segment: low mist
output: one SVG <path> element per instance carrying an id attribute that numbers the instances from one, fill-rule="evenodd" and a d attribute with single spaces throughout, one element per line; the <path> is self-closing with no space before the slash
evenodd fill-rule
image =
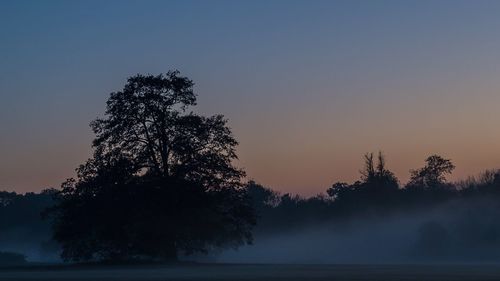
<path id="1" fill-rule="evenodd" d="M 256 236 L 253 245 L 244 246 L 237 250 L 228 250 L 215 257 L 217 262 L 240 263 L 308 263 L 312 264 L 341 263 L 371 264 L 382 263 L 417 263 L 440 262 L 487 262 L 500 260 L 500 220 L 500 203 L 490 199 L 456 200 L 428 209 L 422 209 L 404 213 L 384 216 L 370 215 L 357 217 L 340 221 L 332 221 L 314 224 L 308 224 L 293 232 L 269 234 L 261 233 Z"/>

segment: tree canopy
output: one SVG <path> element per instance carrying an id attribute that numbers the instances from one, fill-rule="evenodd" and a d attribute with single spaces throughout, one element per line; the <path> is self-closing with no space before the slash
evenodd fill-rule
<path id="1" fill-rule="evenodd" d="M 431 155 L 424 161 L 426 162 L 425 166 L 419 169 L 414 170 L 410 170 L 411 176 L 408 186 L 412 187 L 419 186 L 425 188 L 437 187 L 442 186 L 446 183 L 446 175 L 451 174 L 455 167 L 451 160 L 442 157 L 438 155 Z"/>
<path id="2" fill-rule="evenodd" d="M 225 118 L 221 115 L 206 117 L 194 113 L 189 109 L 196 105 L 196 96 L 193 91 L 193 82 L 176 71 L 158 75 L 137 75 L 129 78 L 123 90 L 111 94 L 108 100 L 105 117 L 92 122 L 91 126 L 96 136 L 92 144 L 94 149 L 93 157 L 77 169 L 77 178 L 67 180 L 62 186 L 56 205 L 52 210 L 54 217 L 54 236 L 62 245 L 63 259 L 76 261 L 87 260 L 163 259 L 176 259 L 178 255 L 204 252 L 213 247 L 237 246 L 251 241 L 251 228 L 255 221 L 253 210 L 248 202 L 241 180 L 245 172 L 234 166 L 233 161 L 238 158 L 234 150 L 238 143 L 232 134 Z"/>

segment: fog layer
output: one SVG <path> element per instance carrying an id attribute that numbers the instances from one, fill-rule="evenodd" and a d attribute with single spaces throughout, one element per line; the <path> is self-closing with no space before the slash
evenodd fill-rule
<path id="1" fill-rule="evenodd" d="M 500 204 L 491 199 L 481 199 L 467 200 L 457 200 L 438 206 L 396 214 L 380 215 L 366 215 L 340 221 L 333 221 L 306 224 L 290 232 L 282 232 L 270 234 L 259 233 L 256 237 L 253 245 L 245 246 L 237 250 L 224 251 L 214 259 L 220 262 L 249 263 L 399 263 L 454 262 L 483 262 L 500 260 L 500 222 L 497 218 L 500 214 Z"/>

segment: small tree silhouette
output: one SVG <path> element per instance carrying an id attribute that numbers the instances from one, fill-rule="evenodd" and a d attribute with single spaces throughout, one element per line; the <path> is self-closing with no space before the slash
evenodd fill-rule
<path id="1" fill-rule="evenodd" d="M 419 169 L 409 171 L 411 172 L 411 177 L 409 181 L 408 186 L 413 187 L 420 187 L 425 188 L 438 187 L 443 186 L 446 182 L 446 175 L 451 174 L 455 167 L 451 160 L 442 157 L 438 155 L 431 155 L 424 161 L 426 162 L 425 166 Z"/>

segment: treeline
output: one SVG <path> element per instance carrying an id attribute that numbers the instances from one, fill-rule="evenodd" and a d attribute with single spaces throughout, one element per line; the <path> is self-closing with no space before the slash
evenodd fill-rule
<path id="1" fill-rule="evenodd" d="M 336 243 L 335 239 L 342 237 L 350 243 L 350 249 L 359 253 L 357 258 L 365 262 L 363 258 L 374 254 L 357 243 L 372 239 L 372 243 L 381 243 L 379 251 L 385 251 L 390 262 L 409 262 L 448 261 L 470 262 L 485 261 L 500 261 L 500 179 L 500 171 L 496 170 L 485 171 L 478 176 L 457 182 L 448 182 L 445 177 L 451 173 L 455 167 L 451 161 L 437 155 L 432 155 L 426 159 L 424 167 L 410 171 L 411 175 L 409 182 L 402 185 L 391 171 L 386 168 L 384 157 L 380 152 L 376 160 L 372 153 L 365 155 L 365 164 L 361 172 L 361 179 L 353 183 L 336 182 L 325 193 L 308 198 L 287 194 L 280 194 L 253 181 L 248 183 L 247 190 L 258 216 L 258 222 L 254 231 L 256 242 L 267 237 L 285 237 L 296 234 L 322 230 L 327 236 L 331 236 L 331 243 Z M 304 243 L 308 238 L 303 238 L 296 243 Z M 340 255 L 334 261 L 344 261 Z M 378 259 L 367 262 L 382 262 Z M 328 247 L 329 242 L 325 242 L 324 247 Z M 369 238 L 375 234 L 378 238 Z M 345 238 L 350 236 L 359 238 Z"/>
<path id="2" fill-rule="evenodd" d="M 194 82 L 177 71 L 157 75 L 136 75 L 129 78 L 121 91 L 111 93 L 107 101 L 105 115 L 90 123 L 95 136 L 92 143 L 93 155 L 76 169 L 76 177 L 69 179 L 61 185 L 61 189 L 23 195 L 8 193 L 0 193 L 0 251 L 16 249 L 33 257 L 48 257 L 47 248 L 57 252 L 63 260 L 77 262 L 122 261 L 174 261 L 187 255 L 209 253 L 216 249 L 237 248 L 258 239 L 261 233 L 284 232 L 304 227 L 308 223 L 321 221 L 336 222 L 362 216 L 400 213 L 421 207 L 430 208 L 452 200 L 484 197 L 497 198 L 500 180 L 497 172 L 488 172 L 478 179 L 456 184 L 447 182 L 445 177 L 455 169 L 450 160 L 436 155 L 427 158 L 424 167 L 411 171 L 411 180 L 403 187 L 394 174 L 387 169 L 383 155 L 365 154 L 365 163 L 360 180 L 353 183 L 335 183 L 324 194 L 309 199 L 287 194 L 281 195 L 254 182 L 244 183 L 245 171 L 235 165 L 237 140 L 233 135 L 227 119 L 223 115 L 203 116 L 192 111 L 198 99 L 193 89 Z M 487 239 L 476 239 L 488 245 L 500 236 L 500 224 L 492 222 L 479 227 Z M 448 230 L 433 226 L 429 233 L 444 237 Z M 468 232 L 459 230 L 469 240 Z M 40 214 L 47 219 L 41 222 Z"/>
<path id="3" fill-rule="evenodd" d="M 9 265 L 23 263 L 26 258 L 32 260 L 56 260 L 58 249 L 58 245 L 52 238 L 52 233 L 50 221 L 42 219 L 46 210 L 54 205 L 54 195 L 58 192 L 52 189 L 48 189 L 37 193 L 33 193 L 19 194 L 14 192 L 0 191 L 0 265 Z M 23 253 L 21 255 L 16 253 Z"/>
<path id="4" fill-rule="evenodd" d="M 500 171 L 496 170 L 486 171 L 476 177 L 470 177 L 465 180 L 457 182 L 448 182 L 445 177 L 453 172 L 455 167 L 451 160 L 436 155 L 428 156 L 423 167 L 410 171 L 411 176 L 409 181 L 403 185 L 391 171 L 387 169 L 384 155 L 380 153 L 376 156 L 372 153 L 364 154 L 364 166 L 361 171 L 361 176 L 359 180 L 352 183 L 336 182 L 322 194 L 307 198 L 290 194 L 281 194 L 251 180 L 247 185 L 247 190 L 258 216 L 258 223 L 257 227 L 259 231 L 280 231 L 303 226 L 307 222 L 315 223 L 322 220 L 345 219 L 355 216 L 376 216 L 385 215 L 396 212 L 408 212 L 420 208 L 430 208 L 454 200 L 486 198 L 500 198 Z"/>
<path id="5" fill-rule="evenodd" d="M 375 158 L 371 153 L 365 155 L 360 180 L 352 183 L 336 182 L 322 194 L 308 198 L 290 194 L 281 194 L 250 180 L 243 189 L 257 218 L 256 225 L 253 231 L 255 244 L 264 236 L 299 231 L 320 225 L 330 225 L 332 229 L 343 230 L 344 222 L 359 219 L 379 219 L 388 216 L 398 215 L 407 218 L 412 214 L 440 207 L 439 212 L 454 212 L 453 224 L 454 228 L 450 229 L 447 221 L 439 220 L 429 221 L 419 227 L 418 248 L 424 251 L 423 255 L 442 256 L 449 251 L 450 246 L 444 250 L 440 249 L 455 239 L 454 251 L 459 251 L 466 244 L 478 249 L 477 243 L 488 249 L 488 258 L 498 258 L 493 252 L 500 248 L 500 221 L 495 220 L 500 213 L 500 171 L 487 171 L 476 177 L 472 177 L 459 182 L 448 182 L 445 177 L 453 172 L 454 166 L 450 160 L 436 155 L 427 158 L 424 167 L 411 171 L 411 178 L 405 185 L 401 184 L 393 173 L 387 169 L 384 157 L 380 152 Z M 10 258 L 15 257 L 17 261 L 23 260 L 10 252 L 24 253 L 31 260 L 43 261 L 47 257 L 56 257 L 60 251 L 60 246 L 53 238 L 50 219 L 44 215 L 54 206 L 58 191 L 51 189 L 37 193 L 17 194 L 13 192 L 0 192 L 0 243 L 4 264 L 9 264 Z"/>

